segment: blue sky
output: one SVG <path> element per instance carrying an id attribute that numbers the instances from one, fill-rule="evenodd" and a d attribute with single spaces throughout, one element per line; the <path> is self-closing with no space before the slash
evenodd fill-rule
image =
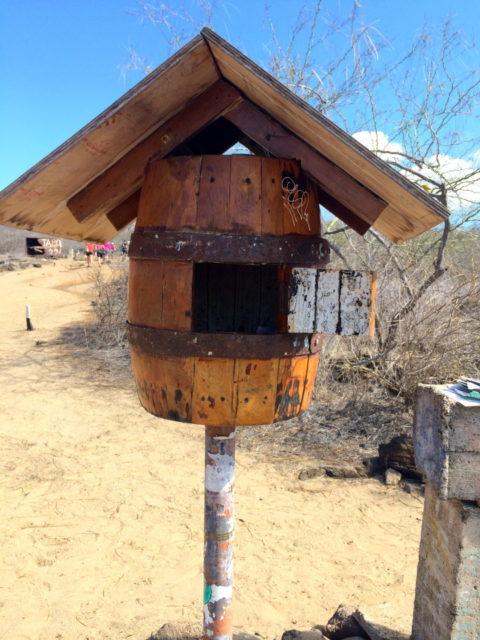
<path id="1" fill-rule="evenodd" d="M 129 49 L 134 48 L 154 66 L 166 59 L 171 52 L 162 31 L 134 13 L 138 10 L 136 0 L 55 0 L 0 0 L 0 188 L 4 187 L 28 169 L 108 106 L 142 77 L 140 72 L 124 72 Z M 361 0 L 359 11 L 365 23 L 373 24 L 390 42 L 386 55 L 400 52 L 425 23 L 432 24 L 444 16 L 450 15 L 469 37 L 474 36 L 474 28 L 480 24 L 480 3 L 476 0 L 401 0 Z M 267 38 L 263 0 L 219 0 L 214 25 L 216 31 L 264 67 L 268 63 L 269 53 L 265 45 Z M 286 41 L 299 8 L 305 3 L 295 0 L 271 0 L 271 12 L 280 38 Z M 199 1 L 169 2 L 181 12 L 184 6 L 200 21 Z M 340 13 L 350 7 L 350 0 L 328 0 L 328 4 Z"/>

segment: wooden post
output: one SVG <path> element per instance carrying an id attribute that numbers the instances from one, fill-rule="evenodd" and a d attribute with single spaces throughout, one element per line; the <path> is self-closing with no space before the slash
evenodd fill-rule
<path id="1" fill-rule="evenodd" d="M 235 463 L 235 427 L 206 427 L 205 454 L 205 530 L 204 553 L 204 585 L 203 636 L 205 640 L 226 640 L 233 637 L 232 601 L 233 589 L 233 550 L 234 528 L 234 485 Z"/>

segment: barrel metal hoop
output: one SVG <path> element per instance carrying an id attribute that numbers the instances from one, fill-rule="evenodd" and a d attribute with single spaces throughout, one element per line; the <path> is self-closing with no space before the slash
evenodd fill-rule
<path id="1" fill-rule="evenodd" d="M 218 358 L 278 358 L 305 355 L 311 355 L 319 352 L 322 344 L 322 336 L 318 334 L 297 333 L 293 334 L 255 334 L 233 333 L 213 333 L 178 331 L 144 327 L 127 323 L 129 343 L 136 350 L 143 354 L 161 357 L 195 357 Z"/>
<path id="2" fill-rule="evenodd" d="M 141 259 L 154 259 L 178 261 L 259 264 L 286 264 L 323 268 L 329 261 L 330 248 L 327 241 L 316 235 L 286 235 L 276 236 L 227 233 L 202 233 L 170 231 L 160 227 L 138 227 L 132 236 L 129 254 L 130 258 Z"/>

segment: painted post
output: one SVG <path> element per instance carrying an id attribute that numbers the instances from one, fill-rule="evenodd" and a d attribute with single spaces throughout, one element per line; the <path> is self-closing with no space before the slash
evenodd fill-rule
<path id="1" fill-rule="evenodd" d="M 26 328 L 28 331 L 32 331 L 33 330 L 33 326 L 31 320 L 31 314 L 30 305 L 27 304 L 26 307 L 25 311 L 26 315 Z"/>
<path id="2" fill-rule="evenodd" d="M 204 588 L 203 631 L 205 640 L 230 640 L 233 636 L 232 602 L 233 590 L 233 551 L 234 529 L 234 486 L 235 464 L 235 427 L 206 427 L 205 454 L 205 529 L 204 552 Z"/>

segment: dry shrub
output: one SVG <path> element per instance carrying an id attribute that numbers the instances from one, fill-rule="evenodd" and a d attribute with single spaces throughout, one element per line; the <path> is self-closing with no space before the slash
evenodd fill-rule
<path id="1" fill-rule="evenodd" d="M 91 277 L 94 286 L 95 298 L 92 302 L 95 316 L 95 322 L 91 340 L 96 348 L 113 348 L 117 347 L 123 350 L 127 344 L 126 329 L 127 307 L 128 269 L 128 261 L 116 261 L 91 268 Z"/>
<path id="2" fill-rule="evenodd" d="M 454 380 L 462 375 L 478 376 L 480 361 L 479 349 L 480 313 L 478 301 L 480 297 L 480 236 L 475 230 L 458 232 L 450 237 L 445 256 L 446 272 L 430 284 L 407 313 L 403 313 L 412 298 L 422 287 L 432 273 L 436 253 L 435 236 L 433 232 L 399 247 L 382 246 L 375 238 L 362 238 L 348 233 L 342 250 L 354 268 L 376 270 L 378 277 L 377 311 L 377 325 L 374 339 L 358 338 L 338 338 L 327 342 L 322 375 L 330 376 L 330 383 L 339 379 L 353 383 L 354 393 L 362 397 L 373 382 L 411 402 L 418 383 L 442 383 Z"/>

